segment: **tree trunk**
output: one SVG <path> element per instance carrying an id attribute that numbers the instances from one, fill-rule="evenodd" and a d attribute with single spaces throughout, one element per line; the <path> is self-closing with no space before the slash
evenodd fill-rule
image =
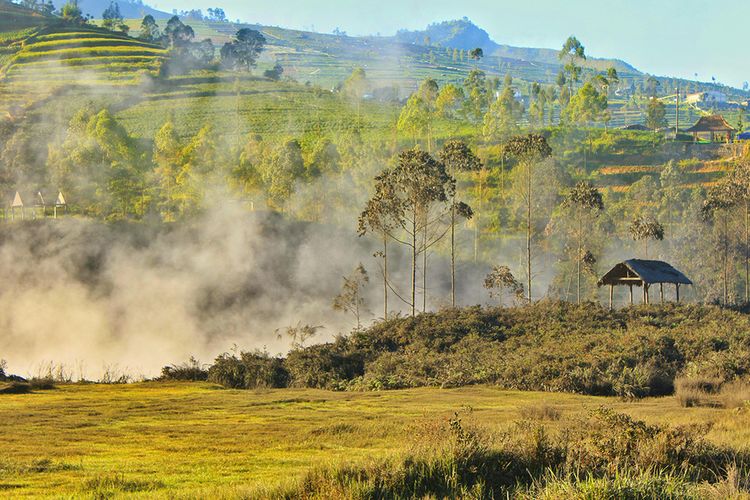
<path id="1" fill-rule="evenodd" d="M 412 224 L 412 265 L 411 288 L 411 310 L 413 318 L 416 314 L 416 277 L 417 255 L 417 250 L 416 241 L 417 237 L 416 230 L 416 209 L 414 217 Z"/>
<path id="2" fill-rule="evenodd" d="M 388 318 L 388 265 L 387 242 L 387 236 L 384 232 L 383 237 L 383 245 L 384 249 L 383 256 L 384 263 L 383 274 L 383 281 L 384 303 L 384 319 L 387 320 Z"/>
<path id="3" fill-rule="evenodd" d="M 750 254 L 749 256 L 750 248 L 750 201 L 746 197 L 745 202 L 745 301 L 746 303 L 750 302 Z"/>
<path id="4" fill-rule="evenodd" d="M 422 312 L 426 312 L 427 290 L 427 227 L 425 223 L 425 227 L 423 233 L 423 250 L 422 248 L 423 256 L 423 305 Z"/>
<path id="5" fill-rule="evenodd" d="M 527 297 L 530 304 L 532 301 L 532 293 L 531 286 L 532 288 L 531 259 L 531 231 L 532 223 L 531 219 L 532 201 L 532 167 L 530 162 L 527 167 L 527 239 L 526 243 L 527 257 Z"/>
<path id="6" fill-rule="evenodd" d="M 451 209 L 451 304 L 454 309 L 457 301 L 455 299 L 456 291 L 455 265 L 455 195 Z"/>

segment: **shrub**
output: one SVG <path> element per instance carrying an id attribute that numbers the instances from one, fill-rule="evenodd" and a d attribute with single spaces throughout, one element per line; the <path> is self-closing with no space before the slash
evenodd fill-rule
<path id="1" fill-rule="evenodd" d="M 721 386 L 719 398 L 723 407 L 726 408 L 745 408 L 750 400 L 750 383 L 743 380 L 736 380 L 731 382 L 726 383 Z"/>
<path id="2" fill-rule="evenodd" d="M 682 407 L 709 406 L 718 406 L 718 402 L 716 395 L 719 391 L 723 380 L 716 378 L 680 377 L 675 380 L 675 396 Z"/>
<path id="3" fill-rule="evenodd" d="M 254 388 L 279 388 L 288 386 L 289 375 L 280 358 L 272 357 L 266 352 L 256 350 L 252 352 L 241 352 L 239 357 L 233 354 L 225 353 L 217 357 L 214 363 L 208 370 L 208 380 L 226 387 L 247 389 Z"/>
<path id="4" fill-rule="evenodd" d="M 22 394 L 31 392 L 31 388 L 30 384 L 23 382 L 12 382 L 8 383 L 0 384 L 0 394 Z"/>
<path id="5" fill-rule="evenodd" d="M 199 361 L 192 357 L 188 361 L 177 365 L 171 365 L 163 367 L 161 373 L 161 380 L 167 380 L 194 381 L 206 381 L 208 378 L 208 371 Z"/>

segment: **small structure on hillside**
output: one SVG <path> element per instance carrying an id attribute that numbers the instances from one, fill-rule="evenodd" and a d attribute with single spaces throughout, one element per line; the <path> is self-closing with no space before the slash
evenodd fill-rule
<path id="1" fill-rule="evenodd" d="M 632 124 L 630 125 L 624 126 L 620 129 L 630 131 L 650 131 L 650 129 L 644 125 L 640 124 Z"/>
<path id="2" fill-rule="evenodd" d="M 629 302 L 633 305 L 633 286 L 643 287 L 643 303 L 649 304 L 649 290 L 652 285 L 659 284 L 660 290 L 660 301 L 664 303 L 664 292 L 663 283 L 675 284 L 675 291 L 676 301 L 679 302 L 680 294 L 680 285 L 693 285 L 691 281 L 682 273 L 666 262 L 655 260 L 629 259 L 616 265 L 597 282 L 599 287 L 607 285 L 610 287 L 609 300 L 609 306 L 612 310 L 614 291 L 614 287 L 624 285 L 629 287 Z"/>
<path id="3" fill-rule="evenodd" d="M 686 133 L 691 133 L 696 141 L 700 138 L 708 139 L 713 142 L 717 136 L 723 138 L 727 142 L 731 142 L 734 136 L 736 129 L 730 125 L 721 115 L 702 116 L 695 125 L 685 130 Z"/>

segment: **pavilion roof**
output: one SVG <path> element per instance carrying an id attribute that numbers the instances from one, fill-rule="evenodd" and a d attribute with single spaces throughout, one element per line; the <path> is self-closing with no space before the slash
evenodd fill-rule
<path id="1" fill-rule="evenodd" d="M 734 132 L 736 129 L 730 125 L 721 115 L 712 115 L 710 116 L 703 116 L 691 127 L 684 131 L 690 133 L 697 132 Z"/>
<path id="2" fill-rule="evenodd" d="M 666 262 L 655 260 L 629 259 L 616 265 L 599 280 L 598 285 L 624 285 L 631 284 L 640 286 L 644 283 L 649 285 L 659 283 L 692 284 L 692 281 L 682 273 Z"/>

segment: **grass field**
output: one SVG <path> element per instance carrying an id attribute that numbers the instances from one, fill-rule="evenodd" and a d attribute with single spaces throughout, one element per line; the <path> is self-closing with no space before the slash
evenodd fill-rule
<path id="1" fill-rule="evenodd" d="M 705 424 L 709 441 L 740 448 L 750 445 L 750 413 L 708 408 L 681 408 L 673 397 L 627 402 L 609 398 L 543 393 L 502 391 L 491 387 L 467 387 L 459 389 L 429 389 L 360 393 L 292 389 L 254 391 L 224 390 L 212 385 L 196 383 L 143 383 L 127 385 L 71 385 L 52 390 L 20 395 L 0 395 L 0 449 L 0 496 L 82 496 L 131 493 L 146 497 L 234 497 L 258 487 L 291 482 L 316 465 L 358 462 L 401 454 L 417 443 L 411 438 L 415 426 L 426 421 L 445 420 L 458 411 L 473 409 L 468 419 L 493 431 L 503 431 L 541 407 L 553 408 L 560 417 L 544 422 L 551 429 L 603 405 L 653 423 L 698 426 Z"/>

